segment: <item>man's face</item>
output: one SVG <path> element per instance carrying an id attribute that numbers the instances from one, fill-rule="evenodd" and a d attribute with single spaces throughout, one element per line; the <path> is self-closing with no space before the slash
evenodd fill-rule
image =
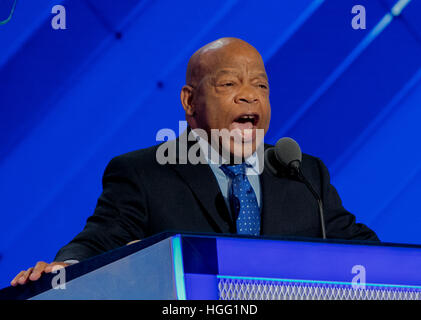
<path id="1" fill-rule="evenodd" d="M 209 135 L 212 129 L 229 129 L 236 137 L 240 136 L 240 144 L 245 147 L 248 143 L 252 145 L 252 153 L 256 150 L 259 143 L 256 139 L 256 129 L 261 129 L 266 134 L 269 126 L 270 118 L 269 85 L 263 62 L 256 50 L 246 46 L 239 46 L 235 48 L 223 49 L 216 54 L 212 52 L 205 59 L 205 74 L 194 90 L 192 104 L 195 110 L 195 115 L 192 122 L 195 127 L 204 129 Z M 238 143 L 238 139 L 231 139 L 231 143 L 223 145 L 223 149 L 228 149 L 232 155 L 236 149 L 234 141 Z"/>

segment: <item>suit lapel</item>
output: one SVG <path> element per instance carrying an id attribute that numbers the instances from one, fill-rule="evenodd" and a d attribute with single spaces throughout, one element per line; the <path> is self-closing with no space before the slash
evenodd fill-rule
<path id="1" fill-rule="evenodd" d="M 202 164 L 195 165 L 189 164 L 178 164 L 173 166 L 182 178 L 189 186 L 191 190 L 206 212 L 222 233 L 232 233 L 235 225 L 227 208 L 218 184 L 212 171 L 208 165 Z M 287 217 L 289 213 L 285 212 L 286 209 L 285 202 L 287 198 L 288 180 L 284 178 L 277 177 L 272 174 L 266 168 L 260 176 L 262 197 L 261 220 L 261 235 L 278 235 L 288 233 L 288 226 L 290 222 Z"/>
<path id="2" fill-rule="evenodd" d="M 232 232 L 233 222 L 226 206 L 225 201 L 221 192 L 216 178 L 208 164 L 203 164 L 204 162 L 197 164 L 192 164 L 185 158 L 181 161 L 179 160 L 187 155 L 182 155 L 178 152 L 182 150 L 188 151 L 196 143 L 187 140 L 185 135 L 189 134 L 190 130 L 186 130 L 177 140 L 177 163 L 172 167 L 189 186 L 192 192 L 203 209 L 209 220 L 216 230 L 222 233 L 228 233 Z M 187 146 L 182 145 L 187 142 Z"/>
<path id="3" fill-rule="evenodd" d="M 235 224 L 227 208 L 216 178 L 208 164 L 198 164 L 194 165 L 185 160 L 180 163 L 180 156 L 179 152 L 183 147 L 179 148 L 179 144 L 187 143 L 185 150 L 189 150 L 195 144 L 181 135 L 177 140 L 177 163 L 171 166 L 189 186 L 203 210 L 213 225 L 215 230 L 222 233 L 231 233 L 235 232 Z M 261 235 L 278 235 L 288 233 L 289 212 L 285 212 L 286 208 L 285 203 L 287 196 L 289 183 L 288 179 L 273 175 L 266 166 L 260 176 L 262 198 L 261 219 Z M 183 135 L 189 133 L 188 129 Z M 266 144 L 265 148 L 269 147 Z"/>
<path id="4" fill-rule="evenodd" d="M 287 215 L 285 211 L 286 210 L 285 201 L 287 200 L 288 180 L 284 178 L 273 175 L 265 165 L 265 167 L 260 177 L 261 185 L 262 199 L 261 222 L 261 235 L 279 235 L 288 231 L 288 222 L 286 218 Z"/>
<path id="5" fill-rule="evenodd" d="M 230 216 L 218 184 L 212 171 L 207 164 L 199 164 L 195 165 L 189 164 L 177 164 L 173 167 L 188 185 L 205 212 L 211 220 L 213 225 L 219 229 L 218 231 L 222 233 L 230 233 Z"/>

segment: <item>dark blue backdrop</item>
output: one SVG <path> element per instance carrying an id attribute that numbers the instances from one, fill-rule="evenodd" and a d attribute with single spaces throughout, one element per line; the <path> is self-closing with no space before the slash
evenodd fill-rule
<path id="1" fill-rule="evenodd" d="M 18 1 L 12 20 L 0 29 L 0 287 L 6 287 L 14 274 L 40 260 L 52 260 L 57 250 L 81 230 L 87 217 L 92 213 L 101 190 L 101 175 L 112 156 L 155 144 L 155 133 L 162 128 L 178 129 L 178 121 L 184 119 L 179 94 L 189 56 L 202 45 L 223 36 L 239 37 L 253 44 L 261 53 L 266 63 L 271 85 L 272 121 L 266 141 L 274 143 L 282 136 L 291 136 L 299 142 L 304 152 L 318 156 L 326 163 L 346 208 L 377 232 L 381 239 L 388 242 L 421 243 L 421 221 L 418 202 L 421 192 L 421 148 L 417 147 L 421 134 L 421 19 L 421 1 L 375 0 L 278 0 L 274 1 L 238 0 L 186 1 L 112 0 L 45 0 L 41 1 Z M 366 7 L 366 30 L 355 30 L 351 27 L 352 7 L 358 4 Z M 62 3 L 66 9 L 66 30 L 53 30 L 51 7 Z M 13 0 L 0 0 L 0 20 L 7 19 Z M 404 8 L 399 16 L 397 8 Z"/>

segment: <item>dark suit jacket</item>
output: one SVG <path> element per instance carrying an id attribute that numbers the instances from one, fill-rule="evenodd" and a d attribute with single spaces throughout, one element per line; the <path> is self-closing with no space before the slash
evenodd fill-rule
<path id="1" fill-rule="evenodd" d="M 58 252 L 55 261 L 64 261 L 70 259 L 82 260 L 124 245 L 131 241 L 144 238 L 165 231 L 173 230 L 191 232 L 218 233 L 235 233 L 235 224 L 227 208 L 215 177 L 208 164 L 174 164 L 160 165 L 156 160 L 157 145 L 149 148 L 127 153 L 112 159 L 105 170 L 103 178 L 103 191 L 98 200 L 94 214 L 88 218 L 85 228 L 72 241 Z M 321 228 L 316 200 L 303 183 L 280 176 L 274 176 L 266 167 L 260 177 L 262 198 L 261 209 L 261 235 L 282 236 L 321 237 Z M 339 239 L 378 240 L 374 232 L 364 225 L 355 222 L 355 217 L 344 209 L 336 190 L 330 183 L 328 170 L 318 158 L 303 154 L 302 169 L 304 174 L 323 199 L 327 238 Z"/>

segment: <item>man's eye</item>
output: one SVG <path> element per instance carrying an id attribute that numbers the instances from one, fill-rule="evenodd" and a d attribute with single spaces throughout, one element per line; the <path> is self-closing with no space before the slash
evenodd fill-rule
<path id="1" fill-rule="evenodd" d="M 222 86 L 229 87 L 234 86 L 234 83 L 232 82 L 225 82 L 227 83 L 223 83 Z"/>
<path id="2" fill-rule="evenodd" d="M 259 84 L 259 86 L 258 84 L 259 88 L 268 89 L 268 86 L 264 84 Z"/>

